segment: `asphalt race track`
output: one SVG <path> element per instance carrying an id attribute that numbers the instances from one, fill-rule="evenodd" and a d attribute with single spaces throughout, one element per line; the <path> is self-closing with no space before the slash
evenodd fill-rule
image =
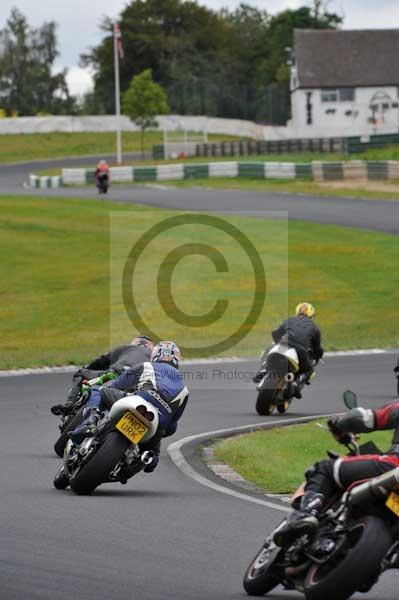
<path id="1" fill-rule="evenodd" d="M 374 201 L 349 198 L 336 198 L 298 195 L 281 193 L 271 193 L 193 189 L 176 189 L 159 186 L 143 187 L 115 185 L 110 190 L 107 199 L 112 201 L 152 205 L 157 207 L 201 211 L 213 211 L 263 217 L 273 217 L 266 211 L 279 211 L 288 212 L 290 220 L 304 220 L 317 223 L 334 224 L 397 234 L 399 232 L 398 203 L 391 201 Z M 23 184 L 27 182 L 29 173 L 44 169 L 67 164 L 66 159 L 60 160 L 0 166 L 0 193 L 21 194 L 39 196 L 77 197 L 91 199 L 99 198 L 95 187 L 47 189 L 24 189 Z M 83 164 L 81 159 L 70 159 L 68 166 Z"/>
<path id="2" fill-rule="evenodd" d="M 1 378 L 2 417 L 0 427 L 0 498 L 0 597 L 5 600 L 35 599 L 124 600 L 210 599 L 217 600 L 243 597 L 241 579 L 247 564 L 268 531 L 281 518 L 283 513 L 218 493 L 188 478 L 178 470 L 165 453 L 168 444 L 182 437 L 207 431 L 266 421 L 254 412 L 255 395 L 252 384 L 226 384 L 219 373 L 254 370 L 256 363 L 232 363 L 228 364 L 190 366 L 187 370 L 208 373 L 201 387 L 194 385 L 189 406 L 175 437 L 164 441 L 161 462 L 154 474 L 139 474 L 124 486 L 113 484 L 101 488 L 90 497 L 77 497 L 69 491 L 57 491 L 52 486 L 52 479 L 60 463 L 52 451 L 57 421 L 49 412 L 49 405 L 63 399 L 71 375 L 37 375 Z M 393 398 L 394 386 L 392 374 L 393 354 L 331 358 L 319 368 L 318 376 L 302 400 L 295 402 L 287 415 L 292 417 L 341 411 L 340 392 L 349 387 L 356 388 L 364 406 L 372 406 Z M 396 576 L 388 573 L 369 594 L 360 596 L 365 599 L 392 600 L 396 595 Z M 271 597 L 286 599 L 299 595 L 278 590 Z M 193 465 L 204 473 L 205 469 L 194 458 Z M 280 420 L 281 415 L 267 419 Z"/>
<path id="3" fill-rule="evenodd" d="M 0 423 L 0 600 L 201 600 L 243 599 L 242 576 L 247 565 L 269 531 L 283 516 L 282 512 L 217 492 L 185 476 L 167 456 L 167 446 L 179 439 L 208 431 L 299 416 L 341 412 L 343 407 L 340 397 L 343 390 L 351 388 L 357 392 L 363 406 L 371 407 L 393 399 L 395 386 L 392 371 L 396 356 L 388 354 L 329 357 L 318 369 L 318 376 L 302 400 L 295 400 L 286 416 L 258 417 L 254 411 L 255 397 L 253 385 L 243 381 L 241 375 L 257 368 L 254 362 L 199 364 L 187 367 L 186 381 L 192 392 L 189 405 L 175 437 L 164 440 L 160 466 L 152 475 L 141 473 L 123 486 L 116 484 L 103 486 L 90 497 L 77 497 L 69 491 L 56 491 L 51 481 L 61 462 L 51 450 L 57 435 L 57 419 L 48 412 L 51 404 L 62 401 L 71 376 L 58 374 L 0 377 L 2 413 Z M 324 199 L 260 194 L 179 190 L 163 191 L 114 187 L 109 198 L 182 208 L 234 211 L 245 205 L 247 212 L 269 210 L 275 206 L 288 211 L 290 218 L 343 224 L 398 233 L 397 204 L 388 202 Z M 22 167 L 12 173 L 3 166 L 0 170 L 0 193 L 49 194 L 96 197 L 92 190 L 24 190 L 20 188 Z M 397 574 L 388 571 L 369 593 L 354 595 L 355 600 L 393 600 L 397 595 Z M 187 457 L 198 472 L 212 478 L 196 453 L 191 452 Z M 277 588 L 268 598 L 286 600 L 303 596 Z M 195 376 L 203 372 L 202 381 Z"/>

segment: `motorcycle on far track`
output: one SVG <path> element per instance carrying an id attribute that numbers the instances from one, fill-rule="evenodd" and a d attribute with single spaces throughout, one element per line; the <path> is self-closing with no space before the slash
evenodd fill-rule
<path id="1" fill-rule="evenodd" d="M 115 482 L 126 483 L 128 478 L 137 473 L 152 462 L 155 454 L 151 451 L 140 452 L 138 443 L 147 442 L 156 434 L 159 424 L 159 416 L 157 410 L 150 402 L 139 396 L 132 394 L 124 397 L 114 403 L 109 412 L 104 413 L 97 426 L 96 435 L 85 438 L 79 445 L 69 440 L 66 445 L 63 458 L 63 465 L 56 474 L 53 485 L 58 489 L 65 489 L 69 486 L 77 495 L 90 495 L 100 484 Z"/>
<path id="2" fill-rule="evenodd" d="M 285 522 L 280 523 L 268 537 L 248 567 L 244 577 L 243 586 L 249 596 L 265 596 L 280 584 L 287 590 L 296 590 L 304 594 L 306 600 L 347 600 L 356 592 L 368 592 L 378 580 L 381 573 L 389 569 L 399 569 L 399 466 L 370 480 L 354 482 L 347 490 L 340 490 L 326 505 L 320 514 L 318 531 L 314 536 L 304 535 L 285 547 L 276 546 L 272 537 Z M 350 434 L 346 444 L 350 455 L 366 454 L 380 452 L 372 441 L 359 446 L 355 435 Z M 356 395 L 345 391 L 344 398 L 347 408 L 356 407 Z M 303 483 L 292 498 L 292 507 L 298 509 L 303 492 Z M 328 451 L 329 458 L 339 457 L 335 453 Z"/>
<path id="3" fill-rule="evenodd" d="M 99 173 L 96 177 L 96 185 L 99 194 L 107 194 L 108 190 L 110 186 L 110 181 L 109 174 L 106 172 L 102 172 L 104 173 Z"/>
<path id="4" fill-rule="evenodd" d="M 296 348 L 290 347 L 283 337 L 280 342 L 273 345 L 269 350 L 264 352 L 261 359 L 261 366 L 257 376 L 254 380 L 257 384 L 256 389 L 258 393 L 256 401 L 256 410 L 259 415 L 268 416 L 276 409 L 281 414 L 285 413 L 288 409 L 295 395 L 295 387 L 301 391 L 305 385 L 311 382 L 303 375 L 299 375 L 299 360 Z M 315 360 L 313 366 L 317 364 Z"/>

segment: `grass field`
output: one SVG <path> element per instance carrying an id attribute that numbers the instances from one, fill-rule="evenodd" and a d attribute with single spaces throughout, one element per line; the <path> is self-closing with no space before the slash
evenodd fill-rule
<path id="1" fill-rule="evenodd" d="M 133 328 L 123 308 L 118 277 L 132 242 L 150 227 L 161 220 L 181 213 L 137 206 L 97 201 L 0 197 L 0 250 L 4 259 L 0 287 L 2 352 L 0 358 L 0 368 L 73 363 L 81 363 L 108 347 L 111 318 L 112 343 L 119 343 L 131 338 Z M 399 259 L 399 242 L 396 236 L 297 222 L 287 224 L 283 221 L 268 221 L 254 218 L 229 216 L 224 219 L 237 227 L 253 241 L 266 269 L 267 292 L 265 306 L 256 326 L 239 345 L 226 351 L 227 355 L 257 356 L 267 340 L 271 329 L 300 299 L 310 300 L 318 306 L 318 321 L 323 330 L 326 349 L 333 349 L 395 346 L 399 341 L 397 330 L 392 325 L 396 320 L 399 297 L 397 266 Z M 220 237 L 213 232 L 193 226 L 184 233 L 177 227 L 157 238 L 143 256 L 134 285 L 140 312 L 161 337 L 174 338 L 183 345 L 213 343 L 240 324 L 253 298 L 253 278 L 248 259 L 234 240 Z M 202 255 L 182 259 L 173 273 L 172 288 L 178 307 L 189 314 L 200 315 L 208 312 L 219 298 L 227 299 L 230 304 L 224 316 L 211 327 L 188 327 L 166 318 L 157 298 L 157 276 L 159 265 L 170 251 L 184 243 L 210 244 L 227 258 L 229 270 L 215 277 L 215 266 Z M 111 274 L 118 283 L 112 287 L 115 294 L 109 299 L 109 217 L 112 210 L 113 230 Z"/>
<path id="2" fill-rule="evenodd" d="M 216 458 L 226 463 L 247 480 L 273 493 L 292 493 L 304 479 L 304 472 L 311 465 L 317 461 L 327 457 L 326 451 L 330 449 L 342 454 L 346 454 L 346 448 L 338 444 L 328 432 L 316 426 L 315 422 L 326 423 L 323 419 L 306 424 L 272 429 L 239 436 L 220 442 L 215 446 L 214 451 Z M 392 431 L 375 432 L 368 436 L 361 434 L 361 443 L 371 439 L 384 451 L 391 445 Z M 265 461 L 265 457 L 273 458 Z"/>
<path id="3" fill-rule="evenodd" d="M 115 132 L 82 132 L 70 133 L 54 132 L 51 133 L 0 135 L 0 163 L 90 155 L 112 154 L 116 153 Z M 321 153 L 315 152 L 271 154 L 247 157 L 242 156 L 230 157 L 209 157 L 188 159 L 195 162 L 201 161 L 228 160 L 247 160 L 305 162 L 316 160 L 325 160 L 332 161 L 353 159 L 376 160 L 399 160 L 399 146 L 394 146 L 381 149 L 369 150 L 363 153 L 350 155 L 342 153 Z M 140 132 L 122 132 L 122 139 L 123 152 L 141 152 Z M 163 144 L 163 136 L 161 131 L 150 131 L 145 134 L 144 143 L 144 149 L 149 152 L 154 144 Z M 236 139 L 247 139 L 223 134 L 208 134 L 209 142 L 226 141 Z"/>
<path id="4" fill-rule="evenodd" d="M 67 133 L 55 132 L 53 133 L 0 135 L 0 163 L 69 157 L 89 155 L 116 154 L 116 136 L 114 132 L 93 132 Z M 141 152 L 141 132 L 122 132 L 123 152 Z M 144 141 L 144 151 L 151 151 L 154 144 L 163 144 L 163 134 L 159 131 L 150 131 L 145 134 Z M 233 139 L 244 139 L 225 135 L 218 135 L 210 134 L 209 142 Z"/>

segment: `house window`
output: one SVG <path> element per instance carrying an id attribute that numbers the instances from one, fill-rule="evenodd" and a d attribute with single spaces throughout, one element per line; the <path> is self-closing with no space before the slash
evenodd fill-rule
<path id="1" fill-rule="evenodd" d="M 329 108 L 325 110 L 325 112 L 327 115 L 334 114 L 336 113 L 336 109 L 334 108 Z"/>
<path id="2" fill-rule="evenodd" d="M 339 90 L 339 99 L 341 102 L 348 101 L 354 101 L 355 97 L 355 89 L 353 88 L 342 88 L 340 89 Z"/>
<path id="3" fill-rule="evenodd" d="M 323 89 L 325 90 L 321 90 L 321 102 L 336 102 L 338 99 L 338 90 L 334 89 Z"/>
<path id="4" fill-rule="evenodd" d="M 339 89 L 327 89 L 321 90 L 321 102 L 338 102 L 354 101 L 355 97 L 355 88 L 341 88 Z"/>

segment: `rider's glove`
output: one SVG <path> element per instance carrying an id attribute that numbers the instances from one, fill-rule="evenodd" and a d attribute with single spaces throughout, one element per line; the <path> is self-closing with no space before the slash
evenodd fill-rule
<path id="1" fill-rule="evenodd" d="M 150 464 L 146 465 L 143 470 L 146 473 L 150 473 L 154 471 L 158 464 L 159 460 L 159 456 L 156 454 L 155 453 Z"/>
<path id="2" fill-rule="evenodd" d="M 349 444 L 352 440 L 352 436 L 350 433 L 341 431 L 338 425 L 339 419 L 338 417 L 331 417 L 327 422 L 329 431 L 330 431 L 338 443 L 343 444 Z"/>

